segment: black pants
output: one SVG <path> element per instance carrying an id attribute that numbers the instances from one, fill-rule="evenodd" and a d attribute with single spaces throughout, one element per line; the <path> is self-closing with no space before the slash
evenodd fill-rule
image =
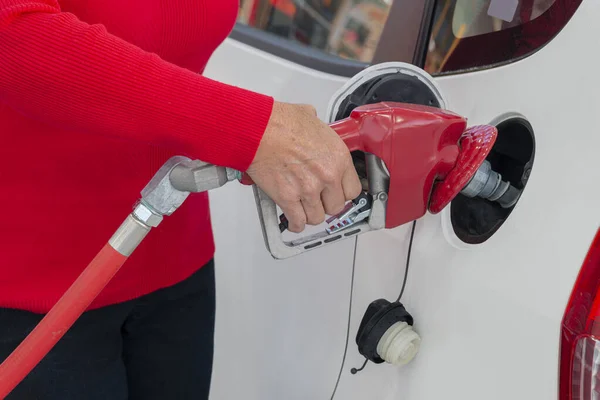
<path id="1" fill-rule="evenodd" d="M 83 400 L 159 399 L 164 400 L 188 399 L 201 400 L 208 399 L 212 371 L 215 304 L 214 264 L 212 261 L 191 277 L 177 285 L 160 290 L 135 300 L 86 312 L 81 317 L 50 352 L 7 398 L 7 400 L 68 400 L 72 399 Z M 0 308 L 0 360 L 4 360 L 42 318 L 39 314 Z"/>

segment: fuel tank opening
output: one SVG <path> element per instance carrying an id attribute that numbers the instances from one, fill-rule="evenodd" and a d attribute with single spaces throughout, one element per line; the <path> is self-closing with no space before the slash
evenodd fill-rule
<path id="1" fill-rule="evenodd" d="M 496 192 L 502 192 L 502 201 L 491 201 L 467 192 L 460 193 L 450 204 L 450 218 L 454 233 L 463 242 L 469 244 L 480 244 L 489 239 L 501 226 L 506 220 L 518 202 L 530 176 L 535 154 L 535 139 L 533 129 L 531 125 L 524 116 L 517 114 L 506 114 L 491 122 L 498 130 L 497 140 L 486 160 L 485 164 L 490 166 L 491 171 L 495 172 L 499 176 L 487 176 L 485 182 L 481 180 L 479 189 L 485 191 L 485 183 L 491 188 L 495 187 Z"/>

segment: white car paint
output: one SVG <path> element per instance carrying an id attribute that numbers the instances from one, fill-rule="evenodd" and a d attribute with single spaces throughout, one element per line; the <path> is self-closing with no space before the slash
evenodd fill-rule
<path id="1" fill-rule="evenodd" d="M 354 240 L 347 240 L 343 243 L 284 261 L 275 261 L 266 250 L 251 188 L 236 184 L 230 184 L 211 193 L 213 224 L 217 246 L 217 308 L 215 356 L 211 399 L 282 399 L 299 400 L 329 398 L 334 388 L 344 353 L 348 319 Z M 346 79 L 304 68 L 228 39 L 216 53 L 207 69 L 208 77 L 271 95 L 281 101 L 312 104 L 323 118 L 330 97 Z"/>
<path id="2" fill-rule="evenodd" d="M 330 399 L 345 351 L 349 306 L 352 301 L 348 350 L 335 399 L 391 399 L 412 400 L 445 399 L 555 399 L 557 395 L 560 321 L 575 278 L 600 221 L 600 170 L 596 161 L 600 146 L 600 101 L 598 97 L 600 54 L 595 43 L 600 34 L 600 2 L 585 0 L 562 33 L 534 55 L 502 67 L 435 79 L 448 102 L 448 108 L 469 118 L 469 124 L 487 123 L 506 112 L 519 112 L 530 120 L 536 135 L 536 154 L 531 178 L 516 208 L 498 232 L 483 245 L 463 246 L 450 230 L 448 208 L 438 215 L 428 215 L 418 221 L 406 291 L 402 301 L 415 319 L 415 327 L 422 337 L 421 350 L 413 362 L 403 368 L 370 364 L 359 375 L 351 375 L 349 369 L 363 364 L 353 339 L 368 303 L 378 298 L 396 299 L 401 286 L 411 224 L 391 230 L 367 233 L 358 238 L 352 295 L 354 240 L 347 240 L 281 262 L 270 258 L 264 245 L 251 189 L 234 183 L 211 193 L 213 220 L 217 244 L 217 317 L 215 363 L 211 400 L 222 399 Z M 347 79 L 308 69 L 229 39 L 218 50 L 206 70 L 209 77 L 272 95 L 278 100 L 313 104 L 323 119 L 329 99 Z"/>

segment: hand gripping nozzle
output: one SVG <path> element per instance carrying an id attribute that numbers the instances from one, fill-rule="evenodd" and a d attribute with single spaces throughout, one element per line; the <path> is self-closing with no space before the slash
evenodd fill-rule
<path id="1" fill-rule="evenodd" d="M 252 184 L 266 248 L 275 259 L 283 259 L 370 231 L 395 227 L 419 218 L 427 212 L 438 213 L 461 191 L 468 196 L 480 195 L 491 199 L 510 192 L 484 161 L 495 140 L 497 131 L 491 126 L 479 126 L 466 129 L 466 119 L 438 108 L 398 103 L 379 103 L 357 107 L 348 118 L 330 124 L 346 144 L 353 155 L 357 169 L 364 183 L 363 192 L 339 213 L 328 218 L 322 231 L 284 241 L 283 233 L 287 228 L 287 218 L 278 215 L 277 206 L 269 196 L 238 171 L 183 157 L 172 157 L 157 173 L 142 192 L 142 197 L 135 210 L 134 217 L 155 227 L 164 216 L 171 215 L 185 200 L 190 193 L 202 192 L 217 188 L 232 180 L 238 180 L 245 184 Z M 137 241 L 130 243 L 124 241 L 120 246 L 129 251 L 137 245 Z"/>
<path id="2" fill-rule="evenodd" d="M 393 228 L 419 218 L 427 212 L 437 213 L 465 188 L 483 163 L 495 141 L 497 130 L 490 126 L 478 126 L 467 129 L 466 119 L 456 114 L 434 107 L 389 102 L 360 106 L 353 110 L 349 117 L 329 124 L 341 137 L 355 157 L 355 164 L 364 162 L 364 168 L 357 167 L 357 171 L 365 170 L 366 186 L 360 196 L 348 203 L 340 213 L 327 219 L 327 226 L 323 231 L 290 240 L 284 240 L 282 233 L 287 227 L 285 215 L 278 216 L 276 204 L 257 186 L 253 187 L 266 246 L 274 258 L 283 259 L 329 244 L 373 230 Z"/>

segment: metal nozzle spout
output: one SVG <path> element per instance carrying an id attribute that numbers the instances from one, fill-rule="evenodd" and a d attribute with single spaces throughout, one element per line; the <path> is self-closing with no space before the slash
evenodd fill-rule
<path id="1" fill-rule="evenodd" d="M 496 202 L 503 208 L 509 208 L 515 205 L 521 195 L 521 191 L 513 186 L 508 182 L 502 180 L 502 176 L 491 169 L 491 164 L 486 160 L 477 171 L 473 177 L 460 193 L 470 198 L 477 197 Z"/>

